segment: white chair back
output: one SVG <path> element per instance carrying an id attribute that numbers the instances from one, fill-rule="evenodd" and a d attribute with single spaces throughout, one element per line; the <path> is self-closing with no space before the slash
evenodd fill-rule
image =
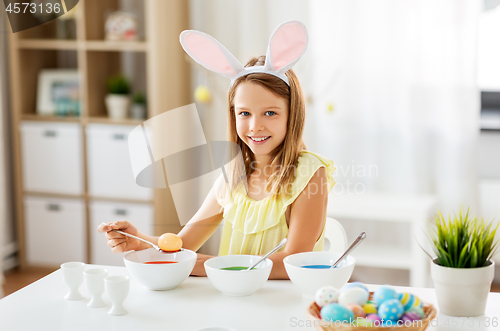
<path id="1" fill-rule="evenodd" d="M 346 249 L 348 245 L 347 238 L 345 231 L 342 225 L 336 220 L 330 217 L 327 217 L 325 227 L 325 232 L 323 252 L 324 251 L 343 253 Z"/>

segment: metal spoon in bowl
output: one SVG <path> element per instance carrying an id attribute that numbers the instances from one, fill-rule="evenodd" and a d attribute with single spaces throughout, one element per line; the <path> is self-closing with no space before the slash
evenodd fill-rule
<path id="1" fill-rule="evenodd" d="M 265 255 L 253 265 L 247 269 L 245 270 L 247 271 L 252 269 L 267 258 L 271 255 L 275 253 L 277 251 L 287 243 L 287 238 L 284 238 L 279 244 L 268 253 Z"/>
<path id="2" fill-rule="evenodd" d="M 353 242 L 339 259 L 333 264 L 332 264 L 330 268 L 334 268 L 354 249 L 366 238 L 366 233 L 364 232 L 362 232 Z"/>
<path id="3" fill-rule="evenodd" d="M 362 232 L 353 242 L 347 249 L 340 257 L 336 262 L 329 266 L 330 265 L 308 265 L 302 266 L 302 268 L 315 269 L 326 269 L 335 268 L 350 252 L 360 244 L 362 240 L 366 239 L 366 233 Z"/>
<path id="4" fill-rule="evenodd" d="M 130 234 L 122 231 L 120 230 L 113 229 L 111 230 L 121 234 L 138 240 L 150 245 L 156 250 L 163 253 L 175 253 L 173 252 L 165 251 L 160 248 L 159 246 L 152 243 L 146 240 Z M 181 252 L 183 249 L 184 248 L 180 248 Z"/>
<path id="5" fill-rule="evenodd" d="M 269 252 L 260 259 L 254 264 L 248 268 L 240 267 L 229 267 L 221 268 L 221 270 L 225 270 L 244 271 L 248 271 L 252 269 L 271 255 L 277 251 L 287 243 L 287 238 L 284 238 L 280 243 Z"/>

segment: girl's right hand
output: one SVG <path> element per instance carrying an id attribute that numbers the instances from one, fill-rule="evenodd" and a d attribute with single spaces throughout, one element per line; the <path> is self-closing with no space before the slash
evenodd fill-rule
<path id="1" fill-rule="evenodd" d="M 112 230 L 114 229 L 123 231 L 136 236 L 141 237 L 141 236 L 136 227 L 132 224 L 127 221 L 120 221 L 116 222 L 108 223 L 109 224 L 104 223 L 100 224 L 97 229 L 99 233 L 105 233 L 105 235 L 108 240 L 107 245 L 111 247 L 113 253 L 121 253 L 132 250 L 142 250 L 148 247 L 144 247 L 145 244 L 138 240 L 118 233 Z"/>

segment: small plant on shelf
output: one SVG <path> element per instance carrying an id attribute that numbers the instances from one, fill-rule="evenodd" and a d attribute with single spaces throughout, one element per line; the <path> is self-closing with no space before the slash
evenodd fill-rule
<path id="1" fill-rule="evenodd" d="M 128 95 L 130 91 L 130 85 L 127 79 L 122 75 L 117 75 L 110 78 L 109 77 L 108 84 L 108 93 L 113 94 Z"/>
<path id="2" fill-rule="evenodd" d="M 146 98 L 143 92 L 138 92 L 134 94 L 133 102 L 136 104 L 146 104 Z"/>
<path id="3" fill-rule="evenodd" d="M 128 117 L 128 113 L 130 105 L 130 84 L 124 76 L 120 74 L 112 77 L 108 79 L 107 85 L 109 94 L 106 97 L 105 101 L 109 117 L 115 119 L 123 119 Z"/>
<path id="4" fill-rule="evenodd" d="M 134 119 L 145 119 L 146 117 L 147 110 L 146 109 L 146 98 L 143 92 L 138 92 L 134 94 L 133 100 L 133 104 L 131 110 L 131 117 Z"/>

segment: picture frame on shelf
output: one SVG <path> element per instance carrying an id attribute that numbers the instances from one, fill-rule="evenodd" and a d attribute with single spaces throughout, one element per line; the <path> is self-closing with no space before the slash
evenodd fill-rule
<path id="1" fill-rule="evenodd" d="M 76 117 L 80 115 L 80 79 L 78 70 L 74 69 L 46 69 L 40 71 L 38 78 L 37 97 L 37 114 L 49 116 L 74 116 Z"/>

